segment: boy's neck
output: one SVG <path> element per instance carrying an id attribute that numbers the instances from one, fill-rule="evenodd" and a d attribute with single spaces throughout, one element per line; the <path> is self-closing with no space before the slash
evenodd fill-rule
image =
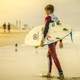
<path id="1" fill-rule="evenodd" d="M 53 16 L 55 14 L 51 13 L 53 14 L 46 15 L 49 16 Z"/>

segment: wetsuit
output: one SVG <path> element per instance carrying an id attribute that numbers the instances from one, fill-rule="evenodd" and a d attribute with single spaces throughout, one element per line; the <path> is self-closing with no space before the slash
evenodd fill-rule
<path id="1" fill-rule="evenodd" d="M 51 73 L 52 69 L 52 60 L 54 60 L 54 62 L 58 70 L 58 72 L 63 74 L 63 72 L 59 61 L 57 55 L 56 50 L 56 46 L 57 42 L 53 43 L 48 45 L 48 51 L 49 65 L 49 73 Z M 44 38 L 45 38 L 48 32 L 49 28 L 49 24 L 52 22 L 55 22 L 58 26 L 60 23 L 60 22 L 57 17 L 53 16 L 54 17 L 48 16 L 45 18 L 45 23 L 46 21 L 45 25 L 44 34 Z M 61 39 L 61 41 L 62 41 L 62 40 Z"/>

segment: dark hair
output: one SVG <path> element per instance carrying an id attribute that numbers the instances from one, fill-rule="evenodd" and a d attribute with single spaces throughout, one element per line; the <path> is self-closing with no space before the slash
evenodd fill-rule
<path id="1" fill-rule="evenodd" d="M 45 8 L 45 10 L 49 10 L 52 14 L 54 11 L 54 6 L 50 4 L 48 4 Z"/>

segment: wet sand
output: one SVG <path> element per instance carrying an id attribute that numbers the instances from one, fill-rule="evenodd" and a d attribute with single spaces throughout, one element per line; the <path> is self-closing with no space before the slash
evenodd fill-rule
<path id="1" fill-rule="evenodd" d="M 20 42 L 23 42 L 18 44 L 18 52 L 15 52 L 16 47 L 15 49 L 14 43 L 9 45 L 3 46 L 0 47 L 0 80 L 48 80 L 45 78 L 41 78 L 40 75 L 43 74 L 47 74 L 48 67 L 47 52 L 47 46 L 43 48 L 36 49 L 32 47 L 26 46 L 22 44 L 24 42 L 24 38 L 23 37 L 21 38 L 15 37 L 14 42 L 16 42 L 16 40 L 20 40 Z M 80 35 L 76 36 L 76 33 L 75 36 L 76 38 L 74 39 L 74 43 L 73 43 L 69 40 L 68 39 L 64 40 L 64 47 L 63 49 L 59 49 L 58 45 L 57 48 L 57 50 L 58 56 L 60 60 L 62 67 L 64 71 L 64 75 L 67 77 L 80 77 L 80 45 L 79 40 L 80 40 L 79 36 Z M 58 76 L 57 71 L 55 65 L 53 65 L 53 68 L 52 75 Z M 80 78 L 78 79 L 72 79 L 75 80 L 80 80 Z M 3 41 L 4 42 L 3 38 L 1 38 Z M 9 39 L 11 42 L 12 37 L 11 39 Z M 3 44 L 1 41 L 0 44 Z M 50 79 L 53 80 L 57 80 L 55 79 Z M 7 38 L 9 38 L 8 36 Z"/>

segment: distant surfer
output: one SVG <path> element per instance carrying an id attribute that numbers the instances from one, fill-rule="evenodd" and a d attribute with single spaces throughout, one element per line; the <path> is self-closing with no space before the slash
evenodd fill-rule
<path id="1" fill-rule="evenodd" d="M 53 43 L 48 45 L 48 51 L 49 65 L 49 70 L 47 76 L 50 77 L 51 76 L 52 66 L 52 59 L 53 59 L 56 66 L 58 70 L 59 76 L 61 79 L 64 79 L 64 76 L 63 71 L 60 64 L 59 60 L 56 53 L 56 48 L 57 42 Z M 45 18 L 45 28 L 43 32 L 44 35 L 42 41 L 41 42 L 41 46 L 43 46 L 43 43 L 46 36 L 48 32 L 49 28 L 49 24 L 53 22 L 57 24 L 57 25 L 61 25 L 60 20 L 59 21 L 58 16 L 57 18 L 54 14 L 54 6 L 50 4 L 45 7 L 45 11 L 47 16 Z M 59 45 L 61 49 L 63 46 L 62 40 L 60 40 L 60 44 Z M 55 25 L 54 24 L 54 26 L 55 26 Z"/>
<path id="2" fill-rule="evenodd" d="M 6 23 L 4 23 L 3 26 L 4 32 L 6 32 Z"/>
<path id="3" fill-rule="evenodd" d="M 9 22 L 8 24 L 8 32 L 10 32 L 11 28 L 11 24 Z"/>
<path id="4" fill-rule="evenodd" d="M 15 52 L 19 51 L 18 50 L 18 43 L 16 43 L 15 46 Z"/>

